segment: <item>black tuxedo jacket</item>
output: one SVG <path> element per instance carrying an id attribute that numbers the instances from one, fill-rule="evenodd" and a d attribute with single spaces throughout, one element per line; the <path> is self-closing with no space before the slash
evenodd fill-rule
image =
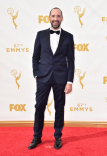
<path id="1" fill-rule="evenodd" d="M 48 29 L 40 31 L 37 34 L 34 46 L 34 50 L 32 59 L 33 69 L 33 73 L 34 77 L 37 76 L 37 78 L 39 81 L 44 83 L 47 82 L 53 71 L 54 77 L 55 79 L 58 84 L 64 84 L 68 82 L 66 81 L 70 81 L 73 82 L 74 74 L 74 67 L 75 69 L 74 60 L 75 60 L 74 53 L 74 46 L 73 35 L 65 31 L 61 28 L 61 33 L 57 50 L 56 51 L 53 55 L 53 53 L 50 46 L 50 32 L 49 34 L 50 28 L 48 28 Z"/>

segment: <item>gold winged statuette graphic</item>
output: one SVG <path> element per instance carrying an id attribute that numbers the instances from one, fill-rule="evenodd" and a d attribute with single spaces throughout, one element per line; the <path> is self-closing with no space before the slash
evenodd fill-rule
<path id="1" fill-rule="evenodd" d="M 76 69 L 75 72 L 75 74 L 79 77 L 79 81 L 82 87 L 82 90 L 84 86 L 82 82 L 81 81 L 85 76 L 86 72 L 84 72 L 82 76 L 80 76 L 81 72 L 81 70 L 80 69 Z"/>
<path id="2" fill-rule="evenodd" d="M 16 30 L 17 28 L 17 24 L 15 23 L 15 19 L 16 19 L 18 15 L 18 11 L 17 10 L 16 15 L 13 15 L 14 11 L 14 9 L 12 8 L 8 8 L 7 11 L 7 13 L 11 15 L 13 23 L 15 27 Z"/>
<path id="3" fill-rule="evenodd" d="M 47 103 L 47 109 L 49 113 L 50 117 L 51 115 L 51 110 L 50 112 L 49 108 L 52 104 L 53 100 L 52 98 L 50 103 Z M 49 97 L 48 100 L 49 102 Z"/>
<path id="4" fill-rule="evenodd" d="M 18 87 L 18 90 L 20 86 L 17 81 L 19 80 L 21 76 L 21 72 L 20 71 L 19 76 L 16 77 L 17 73 L 18 72 L 14 69 L 12 70 L 11 71 L 11 76 L 12 74 L 15 78 L 15 81 Z"/>
<path id="5" fill-rule="evenodd" d="M 75 6 L 74 11 L 75 13 L 76 11 L 79 17 L 79 21 L 81 25 L 81 29 L 83 25 L 83 24 L 81 20 L 81 18 L 84 16 L 85 10 L 84 8 L 83 11 L 81 14 L 79 12 L 81 11 L 81 7 L 79 6 Z"/>

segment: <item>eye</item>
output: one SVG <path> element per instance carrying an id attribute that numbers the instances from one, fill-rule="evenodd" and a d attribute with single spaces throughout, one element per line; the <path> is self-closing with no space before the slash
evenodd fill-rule
<path id="1" fill-rule="evenodd" d="M 56 17 L 60 18 L 62 16 L 59 15 Z"/>

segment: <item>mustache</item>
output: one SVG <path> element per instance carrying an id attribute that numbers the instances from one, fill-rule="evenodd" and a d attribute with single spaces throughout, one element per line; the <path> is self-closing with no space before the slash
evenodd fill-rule
<path id="1" fill-rule="evenodd" d="M 52 23 L 57 22 L 59 23 L 59 21 L 52 21 Z"/>

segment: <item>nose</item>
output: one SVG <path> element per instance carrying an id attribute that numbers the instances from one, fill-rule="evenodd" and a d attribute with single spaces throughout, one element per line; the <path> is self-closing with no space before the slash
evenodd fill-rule
<path id="1" fill-rule="evenodd" d="M 58 20 L 57 16 L 55 16 L 54 20 Z"/>

